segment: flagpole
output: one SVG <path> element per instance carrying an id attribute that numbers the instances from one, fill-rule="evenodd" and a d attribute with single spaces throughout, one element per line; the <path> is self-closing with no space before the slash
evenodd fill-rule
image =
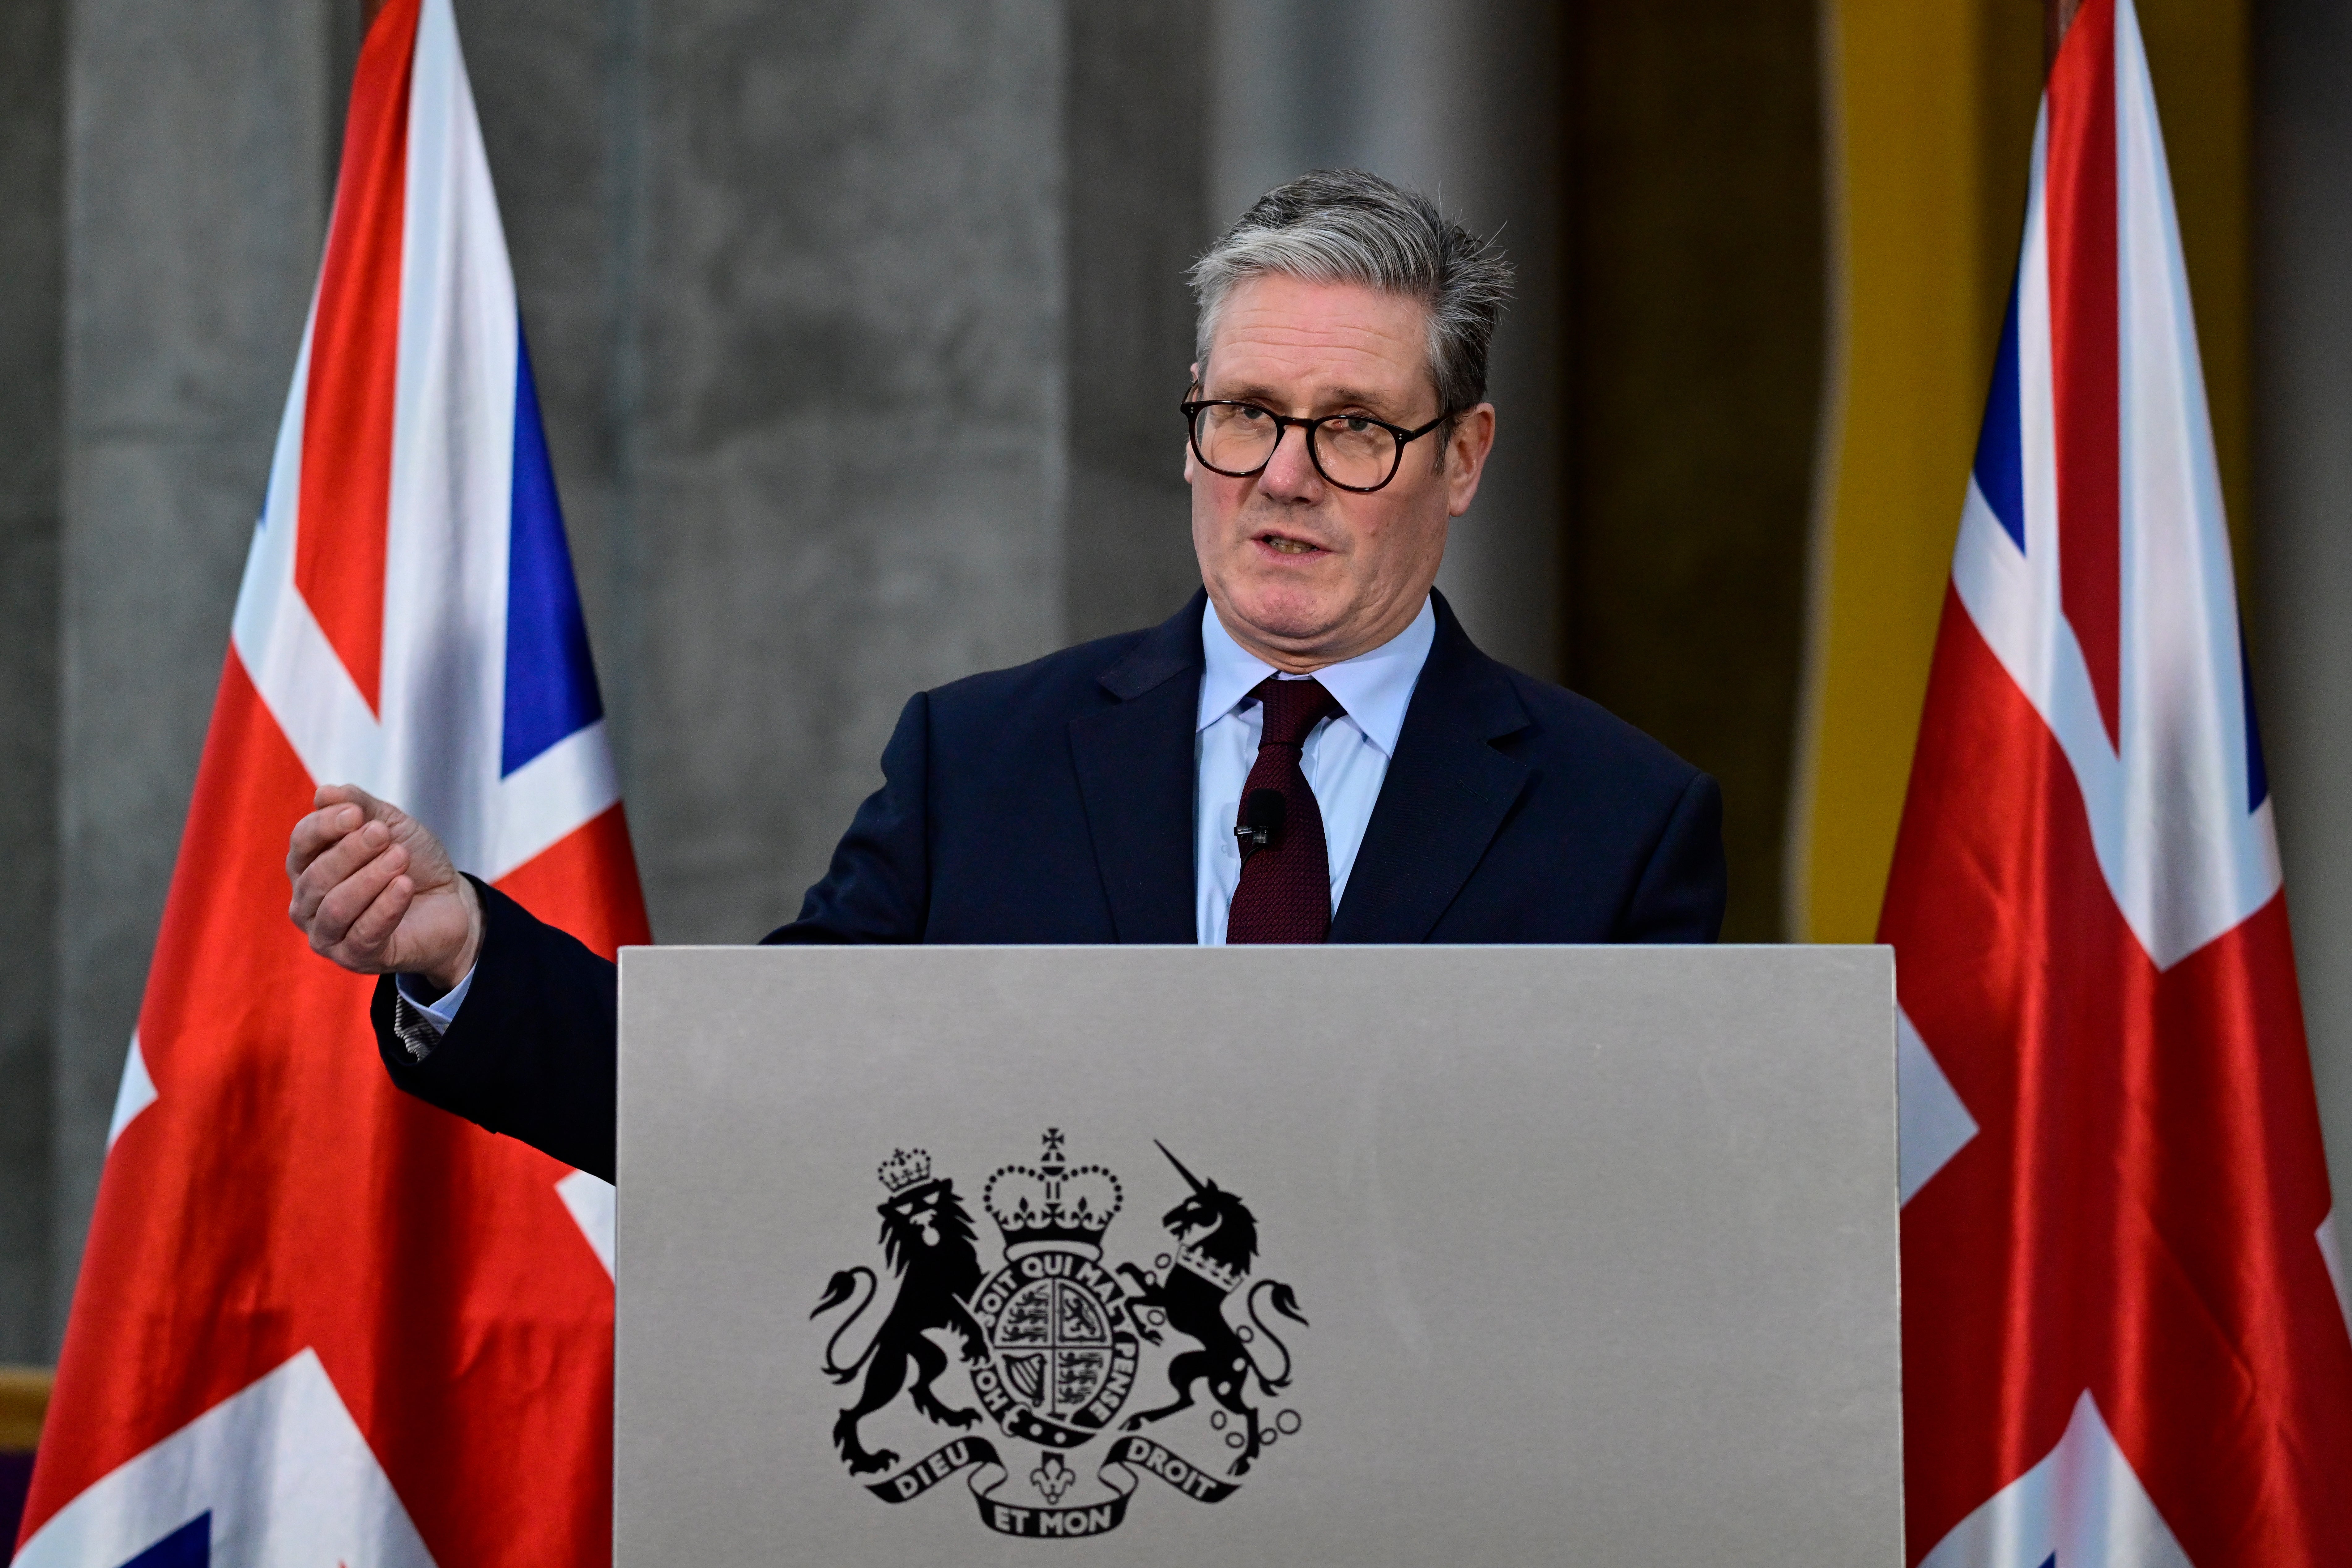
<path id="1" fill-rule="evenodd" d="M 2045 56 L 2045 77 L 2054 61 L 2060 45 L 2079 7 L 2080 0 L 2043 0 Z M 384 0 L 364 0 L 370 17 Z"/>

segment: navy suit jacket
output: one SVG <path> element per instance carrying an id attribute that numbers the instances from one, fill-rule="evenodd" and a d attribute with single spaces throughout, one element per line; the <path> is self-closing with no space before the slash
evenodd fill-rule
<path id="1" fill-rule="evenodd" d="M 1165 623 L 915 695 L 883 754 L 884 785 L 864 802 L 796 920 L 769 934 L 766 942 L 1190 943 L 1195 941 L 1193 795 L 1203 595 Z M 1716 782 L 1589 700 L 1513 670 L 1478 651 L 1439 595 L 1436 632 L 1329 936 L 1332 942 L 1573 943 L 1712 942 L 1718 933 L 1727 889 Z M 480 883 L 486 911 L 485 940 L 468 996 L 438 1047 L 415 1062 L 391 1032 L 392 982 L 380 984 L 373 1011 L 386 1067 L 406 1090 L 608 1179 L 614 1169 L 616 968 Z"/>

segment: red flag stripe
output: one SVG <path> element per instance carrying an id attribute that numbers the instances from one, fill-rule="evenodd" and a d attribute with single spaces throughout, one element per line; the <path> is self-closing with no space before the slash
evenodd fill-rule
<path id="1" fill-rule="evenodd" d="M 2050 79 L 2045 195 L 2057 473 L 2057 523 L 2062 605 L 2082 648 L 2109 742 L 2116 743 L 2119 731 L 2120 609 L 2120 460 L 2117 148 L 2114 0 L 2092 0 L 2076 15 Z"/>
<path id="2" fill-rule="evenodd" d="M 374 18 L 361 53 L 350 107 L 336 202 L 321 270 L 306 388 L 295 584 L 372 710 L 380 706 L 389 496 L 396 379 L 408 108 L 420 0 L 395 0 Z"/>

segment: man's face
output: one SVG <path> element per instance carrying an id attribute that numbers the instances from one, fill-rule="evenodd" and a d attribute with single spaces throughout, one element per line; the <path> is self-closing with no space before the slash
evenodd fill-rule
<path id="1" fill-rule="evenodd" d="M 1443 427 L 1409 445 L 1393 479 L 1370 494 L 1344 490 L 1324 480 L 1310 459 L 1302 428 L 1287 430 L 1265 469 L 1251 478 L 1228 478 L 1202 467 L 1187 447 L 1184 473 L 1192 493 L 1192 534 L 1204 584 L 1227 631 L 1246 649 L 1275 667 L 1302 672 L 1368 651 L 1399 634 L 1417 613 L 1438 573 L 1450 521 L 1470 506 L 1493 435 L 1494 409 L 1483 404 L 1456 420 L 1450 437 Z M 1410 431 L 1441 413 L 1427 368 L 1425 313 L 1419 302 L 1351 284 L 1316 283 L 1274 273 L 1249 279 L 1229 293 L 1200 377 L 1199 398 L 1248 402 L 1293 417 L 1359 413 Z"/>

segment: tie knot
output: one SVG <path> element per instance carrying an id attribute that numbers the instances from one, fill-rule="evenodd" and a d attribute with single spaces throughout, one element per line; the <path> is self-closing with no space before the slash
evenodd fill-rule
<path id="1" fill-rule="evenodd" d="M 1261 745 L 1299 746 L 1314 726 L 1325 717 L 1343 711 L 1338 701 L 1314 679 L 1285 680 L 1271 675 L 1252 691 L 1263 710 Z"/>

